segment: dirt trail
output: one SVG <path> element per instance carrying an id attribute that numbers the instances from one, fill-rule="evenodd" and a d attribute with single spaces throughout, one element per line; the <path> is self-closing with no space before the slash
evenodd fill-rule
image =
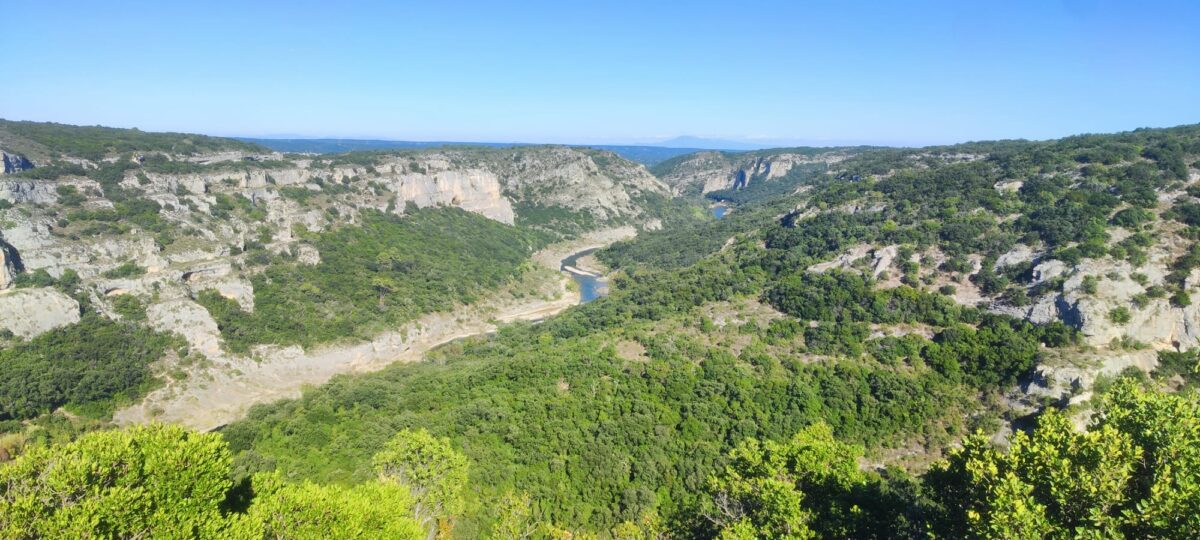
<path id="1" fill-rule="evenodd" d="M 525 276 L 525 282 L 517 287 L 528 290 L 532 283 L 539 293 L 516 298 L 511 291 L 499 291 L 483 301 L 448 312 L 427 314 L 397 330 L 382 333 L 369 342 L 346 345 L 331 345 L 306 351 L 297 346 L 287 347 L 264 346 L 255 350 L 255 359 L 220 353 L 212 360 L 217 367 L 193 370 L 187 379 L 174 382 L 149 394 L 141 403 L 114 413 L 114 421 L 122 425 L 155 421 L 176 423 L 200 430 L 211 430 L 243 417 L 253 405 L 299 396 L 304 386 L 324 384 L 336 374 L 372 372 L 394 363 L 420 360 L 428 350 L 456 339 L 497 331 L 497 324 L 543 319 L 579 303 L 579 292 L 568 286 L 571 281 L 559 268 L 562 259 L 576 252 L 603 246 L 637 234 L 631 226 L 594 232 L 579 239 L 549 246 L 532 257 L 541 267 Z"/>

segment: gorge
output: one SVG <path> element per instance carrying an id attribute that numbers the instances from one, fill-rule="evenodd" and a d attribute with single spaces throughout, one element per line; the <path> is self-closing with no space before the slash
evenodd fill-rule
<path id="1" fill-rule="evenodd" d="M 739 459 L 827 448 L 842 487 L 825 486 L 828 501 L 870 517 L 846 521 L 814 500 L 804 503 L 805 524 L 827 536 L 953 536 L 973 523 L 943 498 L 965 461 L 1028 453 L 1028 436 L 1092 446 L 1095 432 L 1150 453 L 1137 426 L 1105 424 L 1132 408 L 1176 408 L 1159 425 L 1179 433 L 1172 470 L 1199 471 L 1185 427 L 1195 420 L 1198 310 L 1190 299 L 1200 281 L 1196 241 L 1200 171 L 1200 129 L 1192 126 L 1037 142 L 1007 141 L 912 149 L 838 148 L 689 153 L 646 167 L 607 152 L 575 147 L 440 148 L 336 154 L 284 154 L 217 137 L 0 121 L 0 149 L 29 163 L 0 177 L 0 456 L 38 456 L 95 431 L 187 438 L 192 431 L 157 431 L 161 422 L 209 433 L 228 453 L 226 477 L 240 482 L 372 486 L 377 458 L 398 435 L 424 431 L 471 463 L 453 533 L 462 539 L 485 536 L 505 522 L 512 499 L 535 501 L 537 526 L 613 536 L 632 527 L 708 539 L 731 524 L 706 518 L 751 471 Z M 1019 474 L 1013 482 L 1035 485 L 1041 476 Z M 1169 511 L 1189 516 L 1191 497 Z"/>

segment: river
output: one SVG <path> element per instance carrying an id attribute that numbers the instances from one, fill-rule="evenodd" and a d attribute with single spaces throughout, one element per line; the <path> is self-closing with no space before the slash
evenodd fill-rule
<path id="1" fill-rule="evenodd" d="M 575 253 L 568 257 L 563 259 L 560 268 L 563 272 L 567 272 L 578 285 L 581 297 L 579 303 L 586 303 L 608 294 L 608 284 L 604 278 L 593 273 L 579 269 L 577 263 L 578 259 L 592 254 L 597 248 L 592 248 Z"/>
<path id="2" fill-rule="evenodd" d="M 591 254 L 600 248 L 590 248 L 572 254 L 561 261 L 560 270 L 569 274 L 578 285 L 581 297 L 580 303 L 586 303 L 609 294 L 609 286 L 605 278 L 592 272 L 578 268 L 578 260 Z M 722 203 L 717 203 L 710 208 L 714 217 L 719 220 L 726 216 L 731 211 L 730 207 Z"/>
<path id="3" fill-rule="evenodd" d="M 141 401 L 116 412 L 113 421 L 122 425 L 154 421 L 177 423 L 202 431 L 211 430 L 243 417 L 252 405 L 288 398 L 298 398 L 305 386 L 323 384 L 337 374 L 374 372 L 396 362 L 420 361 L 428 350 L 463 337 L 493 333 L 499 325 L 516 321 L 539 321 L 567 309 L 579 302 L 586 302 L 607 294 L 607 285 L 601 276 L 577 268 L 578 259 L 613 242 L 635 236 L 636 230 L 630 226 L 593 232 L 585 237 L 563 245 L 545 248 L 534 255 L 534 260 L 549 272 L 532 272 L 523 278 L 538 281 L 514 285 L 516 291 L 533 286 L 544 294 L 512 296 L 511 291 L 496 291 L 475 303 L 443 312 L 426 313 L 400 327 L 384 332 L 365 342 L 333 343 L 311 348 L 267 346 L 258 349 L 254 358 L 229 353 L 220 348 L 216 327 L 197 326 L 199 332 L 210 332 L 213 348 L 204 352 L 211 362 L 208 366 L 194 365 L 189 376 L 154 390 Z M 566 291 L 557 270 L 568 271 L 580 286 L 581 299 Z"/>

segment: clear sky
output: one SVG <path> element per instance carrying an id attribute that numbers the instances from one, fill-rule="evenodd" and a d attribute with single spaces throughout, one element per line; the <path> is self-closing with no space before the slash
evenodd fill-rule
<path id="1" fill-rule="evenodd" d="M 648 141 L 681 135 L 794 142 L 922 144 L 1001 138 L 1049 138 L 1081 132 L 1103 132 L 1200 122 L 1200 1 L 1035 0 L 1031 1 L 755 2 L 558 1 L 546 2 L 385 1 L 187 2 L 3 0 L 4 26 L 0 40 L 5 69 L 0 88 L 0 117 L 247 136 L 294 135 L 429 140 L 612 143 Z"/>

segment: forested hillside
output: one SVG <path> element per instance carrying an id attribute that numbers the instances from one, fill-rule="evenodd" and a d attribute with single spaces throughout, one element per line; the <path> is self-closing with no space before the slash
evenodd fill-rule
<path id="1" fill-rule="evenodd" d="M 1200 284 L 1200 126 L 1039 141 L 1004 141 L 914 149 L 807 149 L 680 157 L 654 169 L 679 197 L 628 199 L 664 221 L 596 254 L 612 272 L 611 294 L 535 324 L 522 323 L 439 347 L 418 363 L 394 364 L 376 373 L 343 375 L 294 399 L 256 407 L 243 419 L 202 437 L 222 479 L 193 511 L 212 530 L 274 531 L 265 508 L 331 497 L 369 524 L 303 521 L 305 527 L 395 527 L 399 536 L 431 531 L 454 538 L 1006 538 L 1023 537 L 1192 538 L 1200 534 L 1200 411 L 1196 289 Z M 299 250 L 252 274 L 253 310 L 211 291 L 194 298 L 217 321 L 225 348 L 248 351 L 261 342 L 307 344 L 385 326 L 513 279 L 532 247 L 601 216 L 516 203 L 516 227 L 454 209 L 411 209 L 401 217 L 359 208 L 354 226 L 295 231 L 294 241 L 318 249 L 320 261 L 300 262 Z M 0 489 L 0 502 L 24 509 L 3 525 L 14 531 L 55 530 L 83 507 L 42 498 L 46 463 L 78 446 L 45 446 L 32 438 L 25 453 L 0 471 L 16 479 Z M 394 490 L 399 521 L 377 521 L 358 490 Z M 547 200 L 521 158 L 499 170 L 522 177 L 504 188 Z M 153 510 L 121 518 L 146 530 L 161 530 L 172 514 Z M 32 358 L 30 348 L 64 347 L 59 341 L 34 339 L 11 348 L 14 359 Z M 697 213 L 715 198 L 733 207 L 720 221 Z M 117 444 L 103 437 L 147 437 L 136 432 L 86 436 L 75 444 Z M 143 479 L 119 480 L 151 498 L 162 492 Z M 67 396 L 34 408 L 13 400 L 12 411 L 91 401 Z M 145 337 L 145 348 L 178 346 L 158 334 Z M 116 505 L 116 494 L 102 491 L 81 500 Z M 628 167 L 588 154 L 590 162 L 607 170 Z M 194 436 L 170 431 L 170 448 Z"/>
<path id="2" fill-rule="evenodd" d="M 652 513 L 702 536 L 703 487 L 743 439 L 783 440 L 815 423 L 827 424 L 838 441 L 863 445 L 871 463 L 896 465 L 918 474 L 975 429 L 991 434 L 1035 424 L 1046 400 L 1012 395 L 1051 359 L 1142 353 L 1136 339 L 1099 350 L 1087 345 L 1075 321 L 1056 318 L 1034 322 L 1007 307 L 1057 293 L 1070 276 L 1038 281 L 1021 275 L 1037 264 L 1136 259 L 1155 248 L 1136 239 L 1153 227 L 1162 234 L 1181 230 L 1172 220 L 1180 211 L 1197 149 L 1197 130 L 1191 127 L 1041 143 L 1007 142 L 905 151 L 864 152 L 828 171 L 805 170 L 790 194 L 748 198 L 725 219 L 691 228 L 650 232 L 600 253 L 603 260 L 627 270 L 614 281 L 615 294 L 535 327 L 510 329 L 494 338 L 446 348 L 425 365 L 396 366 L 378 375 L 343 379 L 293 402 L 260 409 L 224 431 L 247 462 L 323 480 L 368 475 L 367 457 L 390 430 L 421 425 L 455 440 L 480 467 L 473 472 L 475 516 L 464 517 L 463 530 L 486 531 L 497 501 L 510 490 L 531 494 L 541 520 L 599 532 Z M 995 264 L 1022 244 L 1036 262 L 1017 269 Z M 1148 207 L 1152 218 L 1131 226 L 1122 216 Z M 888 477 L 905 486 L 905 475 L 892 469 Z M 871 252 L 894 245 L 885 261 Z M 959 289 L 978 291 L 969 303 Z"/>

